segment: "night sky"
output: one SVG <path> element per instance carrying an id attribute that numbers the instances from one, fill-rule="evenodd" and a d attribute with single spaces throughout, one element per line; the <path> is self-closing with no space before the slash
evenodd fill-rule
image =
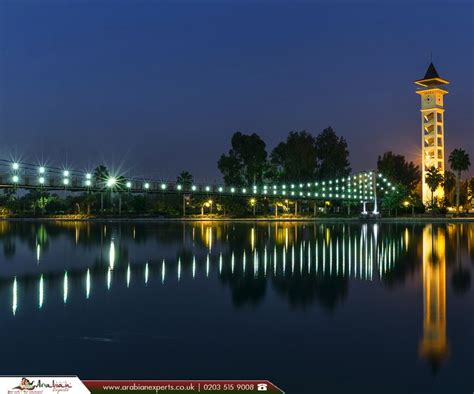
<path id="1" fill-rule="evenodd" d="M 419 97 L 415 93 L 414 80 L 423 77 L 433 52 L 433 61 L 440 75 L 451 81 L 446 99 L 446 154 L 456 147 L 462 147 L 470 153 L 474 168 L 474 77 L 473 2 L 454 3 L 406 2 L 402 4 L 355 3 L 221 1 L 206 2 L 110 1 L 0 1 L 0 158 L 12 156 L 31 162 L 42 160 L 59 165 L 67 162 L 77 170 L 101 163 L 127 171 L 129 175 L 144 175 L 173 180 L 182 169 L 190 170 L 199 182 L 221 180 L 216 163 L 220 155 L 229 148 L 231 134 L 236 131 L 259 133 L 266 140 L 268 152 L 292 130 L 307 130 L 316 134 L 329 125 L 348 140 L 353 171 L 375 168 L 377 156 L 389 149 L 418 161 L 420 141 Z"/>

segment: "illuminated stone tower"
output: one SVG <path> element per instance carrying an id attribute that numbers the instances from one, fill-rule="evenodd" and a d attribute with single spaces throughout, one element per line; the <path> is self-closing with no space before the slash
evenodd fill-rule
<path id="1" fill-rule="evenodd" d="M 446 256 L 445 252 L 446 236 L 443 228 L 427 225 L 423 230 L 423 336 L 420 345 L 420 353 L 424 358 L 428 360 L 433 367 L 437 368 L 448 355 L 448 347 L 446 335 Z"/>
<path id="2" fill-rule="evenodd" d="M 431 62 L 423 79 L 414 82 L 421 87 L 416 92 L 421 97 L 421 121 L 422 143 L 422 199 L 424 203 L 431 202 L 431 192 L 426 183 L 425 178 L 427 170 L 432 167 L 436 168 L 444 175 L 445 164 L 444 147 L 444 103 L 443 96 L 448 92 L 441 87 L 450 83 L 439 76 L 433 64 Z M 444 190 L 440 186 L 434 193 L 435 198 L 440 199 L 444 197 Z"/>

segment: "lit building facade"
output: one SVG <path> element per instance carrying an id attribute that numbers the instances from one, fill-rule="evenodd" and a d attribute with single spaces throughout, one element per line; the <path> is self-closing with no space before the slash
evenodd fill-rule
<path id="1" fill-rule="evenodd" d="M 421 122 L 422 144 L 422 199 L 425 204 L 431 201 L 431 191 L 426 183 L 426 172 L 432 167 L 437 168 L 440 173 L 444 175 L 445 165 L 445 155 L 444 138 L 445 134 L 444 109 L 444 95 L 449 92 L 443 88 L 450 82 L 445 79 L 441 78 L 431 62 L 423 79 L 414 81 L 419 87 L 416 93 L 420 95 L 421 101 Z M 444 190 L 440 186 L 434 193 L 434 198 L 441 199 L 444 197 Z"/>

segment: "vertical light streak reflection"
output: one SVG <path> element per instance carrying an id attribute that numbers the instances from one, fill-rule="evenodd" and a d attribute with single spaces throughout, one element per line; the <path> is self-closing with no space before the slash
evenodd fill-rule
<path id="1" fill-rule="evenodd" d="M 18 300 L 17 296 L 18 290 L 17 279 L 15 275 L 12 288 L 12 312 L 14 316 L 15 316 L 18 304 L 17 302 Z"/>
<path id="2" fill-rule="evenodd" d="M 326 258 L 326 247 L 325 242 L 323 239 L 321 243 L 322 251 L 322 267 L 323 275 L 325 274 Z"/>
<path id="3" fill-rule="evenodd" d="M 63 282 L 63 303 L 65 304 L 67 303 L 68 295 L 68 274 L 66 270 L 65 272 Z"/>
<path id="4" fill-rule="evenodd" d="M 145 265 L 145 271 L 144 275 L 145 285 L 149 284 L 148 283 L 149 275 L 149 264 L 148 261 Z"/>
<path id="5" fill-rule="evenodd" d="M 90 295 L 91 285 L 90 269 L 88 267 L 86 275 L 86 298 L 88 299 Z"/>
<path id="6" fill-rule="evenodd" d="M 333 246 L 332 237 L 329 242 L 329 275 L 332 276 L 333 266 Z"/>
<path id="7" fill-rule="evenodd" d="M 301 276 L 303 269 L 303 241 L 300 245 L 300 259 L 299 270 Z"/>
<path id="8" fill-rule="evenodd" d="M 235 263 L 235 257 L 234 252 L 232 252 L 231 259 L 231 271 L 232 275 L 234 273 Z M 219 265 L 219 273 L 221 273 L 222 269 L 222 253 L 220 254 Z"/>
<path id="9" fill-rule="evenodd" d="M 319 268 L 319 252 L 318 243 L 318 239 L 316 239 L 315 242 L 315 272 L 317 275 Z"/>
<path id="10" fill-rule="evenodd" d="M 265 245 L 264 250 L 264 276 L 268 275 L 267 274 L 267 249 Z"/>
<path id="11" fill-rule="evenodd" d="M 209 277 L 210 265 L 210 258 L 208 253 L 206 261 L 206 277 Z"/>
<path id="12" fill-rule="evenodd" d="M 112 239 L 110 244 L 109 253 L 109 265 L 110 269 L 114 269 L 115 259 L 115 247 L 114 240 Z"/>
<path id="13" fill-rule="evenodd" d="M 131 273 L 130 262 L 127 267 L 126 278 L 126 284 L 127 288 L 129 288 L 131 277 Z"/>
<path id="14" fill-rule="evenodd" d="M 192 269 L 192 276 L 193 280 L 195 278 L 196 270 L 196 260 L 195 256 L 193 256 Z"/>
<path id="15" fill-rule="evenodd" d="M 257 252 L 258 251 L 254 250 L 253 257 L 254 276 L 255 277 L 257 276 L 258 272 L 258 257 Z"/>
<path id="16" fill-rule="evenodd" d="M 346 242 L 345 241 L 345 237 L 343 237 L 342 242 L 342 275 L 345 276 L 345 259 L 346 255 L 345 246 Z M 345 227 L 344 228 L 345 230 Z"/>
<path id="17" fill-rule="evenodd" d="M 251 229 L 251 248 L 252 252 L 254 251 L 255 247 L 255 229 L 253 226 Z"/>
<path id="18" fill-rule="evenodd" d="M 181 260 L 179 257 L 178 262 L 177 277 L 178 281 L 180 281 L 181 275 Z"/>
<path id="19" fill-rule="evenodd" d="M 43 305 L 44 297 L 44 284 L 43 275 L 40 276 L 39 285 L 39 296 L 38 307 L 41 309 Z"/>
<path id="20" fill-rule="evenodd" d="M 112 270 L 109 268 L 107 272 L 107 290 L 110 290 L 112 277 Z"/>
<path id="21" fill-rule="evenodd" d="M 287 249 L 283 248 L 282 249 L 282 271 L 284 276 L 286 273 L 286 255 Z M 276 257 L 275 258 L 275 265 L 277 262 Z M 276 254 L 274 255 L 276 256 Z"/>
<path id="22" fill-rule="evenodd" d="M 163 259 L 162 264 L 161 274 L 162 284 L 164 284 L 166 271 L 165 259 Z"/>
<path id="23" fill-rule="evenodd" d="M 41 250 L 41 246 L 38 242 L 36 249 L 36 260 L 38 264 L 40 262 Z"/>
<path id="24" fill-rule="evenodd" d="M 295 251 L 294 244 L 292 245 L 291 258 L 291 273 L 293 276 L 294 272 L 295 258 Z"/>
<path id="25" fill-rule="evenodd" d="M 309 241 L 308 240 L 307 249 L 307 271 L 309 275 L 311 268 L 311 245 Z"/>

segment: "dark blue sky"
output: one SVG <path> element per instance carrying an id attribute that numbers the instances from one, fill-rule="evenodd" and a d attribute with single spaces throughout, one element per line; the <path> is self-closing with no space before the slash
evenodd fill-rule
<path id="1" fill-rule="evenodd" d="M 268 152 L 291 131 L 305 129 L 316 134 L 329 125 L 348 140 L 353 170 L 375 168 L 377 155 L 387 150 L 403 153 L 411 159 L 417 159 L 420 144 L 419 101 L 413 80 L 422 77 L 430 61 L 430 52 L 441 76 L 452 81 L 446 101 L 446 151 L 462 146 L 474 157 L 473 76 L 474 38 L 472 2 L 454 3 L 405 2 L 401 4 L 356 3 L 215 1 L 211 2 L 105 1 L 0 1 L 0 157 L 8 157 L 12 151 L 30 162 L 42 158 L 58 165 L 67 161 L 78 169 L 101 162 L 128 170 L 134 175 L 145 174 L 172 180 L 181 169 L 189 169 L 199 181 L 211 181 L 220 178 L 216 163 L 221 153 L 228 150 L 231 134 L 236 131 L 259 133 L 266 140 Z"/>

